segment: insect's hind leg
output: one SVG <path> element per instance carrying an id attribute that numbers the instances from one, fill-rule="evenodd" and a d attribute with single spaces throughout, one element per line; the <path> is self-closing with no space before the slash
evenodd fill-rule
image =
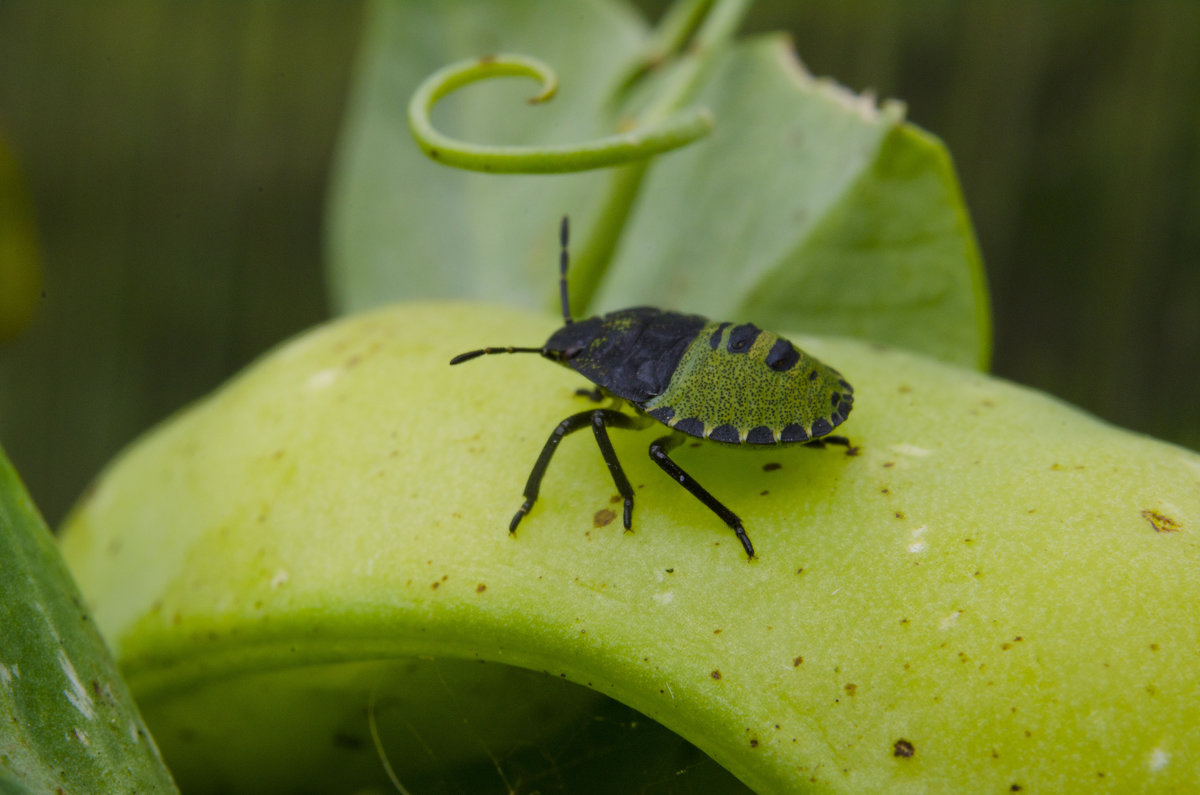
<path id="1" fill-rule="evenodd" d="M 639 428 L 643 426 L 638 418 L 630 417 L 614 409 L 593 409 L 571 415 L 558 424 L 546 442 L 529 476 L 524 492 L 525 499 L 510 523 L 509 532 L 514 534 L 522 519 L 530 511 L 540 492 L 540 486 L 553 454 L 564 437 L 591 424 L 599 447 L 619 492 L 625 501 L 624 521 L 626 529 L 630 529 L 633 498 L 633 491 L 617 459 L 606 431 L 606 426 L 625 428 Z"/>
<path id="2" fill-rule="evenodd" d="M 669 457 L 669 451 L 680 444 L 684 440 L 682 436 L 676 433 L 657 439 L 650 445 L 649 452 L 651 459 L 671 477 L 722 519 L 734 531 L 750 559 L 756 556 L 751 542 L 742 525 L 741 519 L 714 497 Z"/>

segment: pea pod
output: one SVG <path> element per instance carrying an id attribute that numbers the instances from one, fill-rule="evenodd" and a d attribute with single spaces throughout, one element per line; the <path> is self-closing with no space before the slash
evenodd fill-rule
<path id="1" fill-rule="evenodd" d="M 645 449 L 637 433 L 612 438 L 642 507 L 633 534 L 613 520 L 611 480 L 585 439 L 566 440 L 547 476 L 537 518 L 514 537 L 504 530 L 524 466 L 586 381 L 529 357 L 447 368 L 449 356 L 485 339 L 545 339 L 555 320 L 487 306 L 441 303 L 396 306 L 329 324 L 291 341 L 124 452 L 68 522 L 63 548 L 166 757 L 184 789 L 250 790 L 384 779 L 368 730 L 373 703 L 383 750 L 402 782 L 427 760 L 414 736 L 452 765 L 489 753 L 503 766 L 505 741 L 535 743 L 553 757 L 558 727 L 589 718 L 587 690 L 559 691 L 563 679 L 624 701 L 692 741 L 756 791 L 930 792 L 1185 789 L 1200 777 L 1200 680 L 1193 674 L 1200 641 L 1200 455 L 1112 427 L 1052 398 L 994 378 L 874 344 L 794 336 L 794 340 L 855 383 L 854 457 L 790 447 L 684 447 L 677 453 L 700 481 L 717 484 L 754 528 L 759 557 L 748 565 L 731 535 L 711 532 L 712 515 L 631 450 Z M 428 716 L 442 705 L 467 699 L 491 705 L 492 721 L 457 734 Z"/>

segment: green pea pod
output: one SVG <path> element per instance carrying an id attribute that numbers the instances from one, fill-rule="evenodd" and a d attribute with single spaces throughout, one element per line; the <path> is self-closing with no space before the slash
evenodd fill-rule
<path id="1" fill-rule="evenodd" d="M 558 752 L 574 729 L 595 721 L 594 690 L 625 703 L 686 737 L 757 792 L 1170 791 L 1184 791 L 1200 778 L 1200 684 L 1194 665 L 1200 642 L 1200 455 L 1117 429 L 1044 395 L 979 373 L 872 344 L 795 335 L 796 343 L 841 371 L 856 386 L 854 411 L 840 429 L 859 449 L 680 447 L 677 460 L 744 519 L 758 556 L 748 562 L 728 528 L 663 475 L 644 454 L 651 431 L 611 432 L 637 500 L 631 534 L 615 520 L 614 485 L 589 437 L 564 440 L 547 472 L 539 500 L 513 536 L 506 531 L 528 470 L 556 422 L 586 401 L 574 392 L 588 382 L 537 357 L 493 357 L 458 369 L 448 359 L 484 340 L 541 343 L 557 324 L 552 318 L 478 305 L 440 303 L 397 306 L 331 323 L 278 348 L 215 394 L 163 424 L 116 460 L 68 522 L 63 548 L 174 772 L 188 791 L 255 791 L 385 784 L 387 765 L 406 787 L 433 768 L 483 765 L 500 779 L 517 747 L 535 747 L 555 776 L 569 767 Z M 467 725 L 457 718 L 467 702 L 487 712 Z"/>

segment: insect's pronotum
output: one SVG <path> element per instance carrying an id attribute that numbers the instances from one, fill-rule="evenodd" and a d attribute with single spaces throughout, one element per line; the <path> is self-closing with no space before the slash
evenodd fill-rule
<path id="1" fill-rule="evenodd" d="M 853 388 L 840 374 L 780 336 L 747 323 L 714 322 L 704 318 L 642 306 L 577 321 L 570 316 L 567 281 L 569 227 L 566 216 L 561 222 L 560 291 L 564 324 L 540 347 L 489 347 L 461 354 L 450 360 L 453 365 L 490 353 L 535 353 L 578 372 L 596 385 L 593 390 L 579 390 L 594 400 L 615 399 L 611 407 L 590 409 L 567 416 L 552 432 L 528 477 L 522 504 L 508 526 L 512 534 L 537 499 L 542 480 L 554 451 L 565 435 L 590 426 L 624 505 L 624 529 L 631 529 L 634 493 L 609 440 L 607 428 L 643 429 L 657 420 L 672 431 L 649 444 L 650 458 L 673 479 L 722 519 L 736 534 L 750 559 L 756 554 L 740 519 L 672 460 L 668 453 L 690 436 L 727 445 L 841 444 L 850 447 L 845 437 L 827 435 L 845 420 L 853 406 Z M 619 410 L 626 404 L 635 411 L 632 416 Z"/>

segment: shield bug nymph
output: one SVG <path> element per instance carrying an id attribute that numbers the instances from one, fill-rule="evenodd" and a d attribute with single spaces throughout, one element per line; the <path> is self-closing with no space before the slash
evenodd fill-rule
<path id="1" fill-rule="evenodd" d="M 641 429 L 657 421 L 671 430 L 650 444 L 650 459 L 718 516 L 735 532 L 750 559 L 756 554 L 740 519 L 672 460 L 669 453 L 689 436 L 721 444 L 757 446 L 836 443 L 850 447 L 846 438 L 828 435 L 848 417 L 853 405 L 853 388 L 839 373 L 780 336 L 749 323 L 712 322 L 703 317 L 646 307 L 629 308 L 577 321 L 570 316 L 567 281 L 569 225 L 565 216 L 560 227 L 560 296 L 564 324 L 540 347 L 490 347 L 464 353 L 451 359 L 452 366 L 489 353 L 535 353 L 578 372 L 595 385 L 593 390 L 579 390 L 594 400 L 615 399 L 612 407 L 590 409 L 567 416 L 552 432 L 528 477 L 523 503 L 508 526 L 511 534 L 534 504 L 550 459 L 564 436 L 590 426 L 624 505 L 624 529 L 631 530 L 633 491 L 609 440 L 607 428 Z M 620 410 L 627 405 L 634 411 L 632 415 Z"/>

